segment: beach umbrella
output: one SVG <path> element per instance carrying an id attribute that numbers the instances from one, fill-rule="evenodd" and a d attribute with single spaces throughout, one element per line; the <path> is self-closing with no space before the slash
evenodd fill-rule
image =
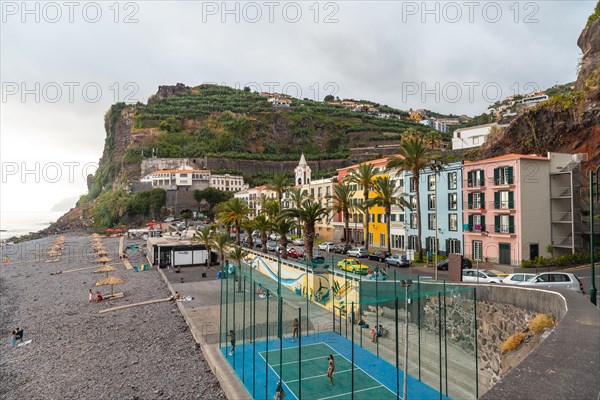
<path id="1" fill-rule="evenodd" d="M 111 295 L 113 295 L 113 291 L 114 285 L 124 284 L 125 282 L 121 277 L 117 276 L 110 276 L 110 277 L 97 281 L 95 286 L 101 286 L 110 285 L 111 287 Z"/>
<path id="2" fill-rule="evenodd" d="M 50 256 L 58 256 L 60 253 L 58 251 L 54 250 L 49 250 L 47 254 Z"/>
<path id="3" fill-rule="evenodd" d="M 104 265 L 107 262 L 111 261 L 111 259 L 105 256 L 99 258 L 95 261 L 103 263 Z"/>
<path id="4" fill-rule="evenodd" d="M 108 251 L 104 249 L 99 250 L 97 253 L 99 256 L 106 256 L 108 253 Z"/>
<path id="5" fill-rule="evenodd" d="M 114 266 L 110 265 L 106 265 L 96 269 L 94 272 L 98 273 L 102 273 L 106 272 L 107 275 L 106 275 L 108 279 L 108 276 L 109 272 L 115 271 L 118 269 Z"/>

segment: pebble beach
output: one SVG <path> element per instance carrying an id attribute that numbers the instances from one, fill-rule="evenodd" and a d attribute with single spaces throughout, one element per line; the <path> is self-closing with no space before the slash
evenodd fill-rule
<path id="1" fill-rule="evenodd" d="M 194 339 L 176 304 L 171 301 L 134 307 L 99 314 L 102 309 L 169 297 L 171 293 L 156 269 L 139 272 L 125 268 L 118 258 L 118 238 L 101 238 L 112 261 L 107 263 L 118 268 L 110 275 L 122 277 L 125 283 L 114 287 L 114 293 L 123 292 L 124 298 L 99 302 L 88 302 L 89 289 L 109 295 L 111 286 L 95 287 L 96 281 L 106 277 L 106 273 L 95 273 L 94 269 L 100 266 L 91 247 L 91 236 L 82 235 L 65 235 L 65 244 L 58 262 L 48 262 L 47 248 L 56 241 L 56 236 L 31 241 L 4 248 L 9 258 L 8 265 L 2 264 L 0 278 L 1 343 L 0 348 L 0 399 L 224 399 L 225 395 Z M 17 327 L 24 328 L 24 341 L 33 340 L 30 344 L 15 348 L 10 343 L 11 331 Z M 140 266 L 144 261 L 140 250 L 133 250 L 128 253 L 131 264 Z M 126 245 L 143 245 L 142 241 L 126 241 Z"/>

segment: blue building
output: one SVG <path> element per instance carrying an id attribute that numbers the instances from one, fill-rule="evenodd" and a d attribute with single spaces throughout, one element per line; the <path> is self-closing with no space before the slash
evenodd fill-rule
<path id="1" fill-rule="evenodd" d="M 434 252 L 437 247 L 440 255 L 446 255 L 450 253 L 462 253 L 463 249 L 462 231 L 463 223 L 462 173 L 462 161 L 444 164 L 441 171 L 436 175 L 433 169 L 429 167 L 421 171 L 419 179 L 421 226 L 421 249 Z M 411 171 L 404 171 L 404 178 L 405 191 L 409 196 L 413 210 L 405 209 L 405 214 L 407 238 L 407 248 L 416 250 L 417 234 L 417 216 L 415 208 L 416 200 L 415 182 Z M 436 213 L 437 215 L 437 246 L 436 245 Z"/>

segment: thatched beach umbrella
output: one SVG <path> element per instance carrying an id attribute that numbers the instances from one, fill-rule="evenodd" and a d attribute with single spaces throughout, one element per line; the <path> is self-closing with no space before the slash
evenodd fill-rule
<path id="1" fill-rule="evenodd" d="M 103 257 L 101 256 L 106 256 L 108 253 L 108 251 L 103 248 L 103 249 L 98 250 L 98 253 L 97 251 L 98 256 Z"/>
<path id="2" fill-rule="evenodd" d="M 124 284 L 126 282 L 120 277 L 116 276 L 113 276 L 106 278 L 96 282 L 96 286 L 100 286 L 111 285 L 111 295 L 113 295 L 113 291 L 114 285 Z"/>
<path id="3" fill-rule="evenodd" d="M 54 257 L 60 255 L 60 252 L 56 250 L 49 250 L 47 254 Z"/>
<path id="4" fill-rule="evenodd" d="M 111 261 L 111 259 L 105 256 L 103 257 L 101 257 L 96 260 L 98 262 L 100 262 L 104 264 L 110 261 Z"/>
<path id="5" fill-rule="evenodd" d="M 114 266 L 110 265 L 106 265 L 96 269 L 94 272 L 99 273 L 107 272 L 105 273 L 108 275 L 106 275 L 108 279 L 109 272 L 115 271 L 118 269 Z"/>

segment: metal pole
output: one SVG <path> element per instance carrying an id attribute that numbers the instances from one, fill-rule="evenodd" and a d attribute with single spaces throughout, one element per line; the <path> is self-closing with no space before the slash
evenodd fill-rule
<path id="1" fill-rule="evenodd" d="M 360 275 L 359 278 L 359 320 L 362 319 L 362 301 L 363 303 L 362 294 L 362 275 Z M 363 327 L 361 326 L 359 331 L 360 333 L 360 345 L 362 348 L 363 344 Z"/>
<path id="2" fill-rule="evenodd" d="M 347 295 L 348 291 L 346 287 L 347 285 L 347 272 L 345 269 L 344 273 L 345 272 L 344 278 L 345 296 L 344 305 L 346 309 L 345 328 L 345 333 L 346 339 L 348 336 L 348 323 L 347 325 L 348 317 L 348 310 Z"/>
<path id="3" fill-rule="evenodd" d="M 243 287 L 243 313 L 242 336 L 242 382 L 245 383 L 245 344 L 246 326 L 245 328 L 246 318 L 246 279 L 244 276 Z M 241 275 L 240 278 L 241 280 Z"/>
<path id="4" fill-rule="evenodd" d="M 398 312 L 398 307 L 399 303 L 398 301 L 398 297 L 395 297 L 395 352 L 396 374 L 396 394 L 398 399 L 399 397 L 399 359 L 398 355 L 399 351 L 399 330 L 398 323 L 399 325 Z"/>
<path id="5" fill-rule="evenodd" d="M 476 400 L 479 396 L 478 395 L 478 348 L 477 338 L 478 334 L 477 311 L 477 302 L 476 289 L 474 286 L 473 291 L 473 298 L 474 306 L 473 304 L 474 314 L 474 335 L 475 347 L 474 345 L 475 351 L 475 396 Z"/>
<path id="6" fill-rule="evenodd" d="M 302 355 L 301 348 L 302 350 L 301 339 L 302 334 L 301 325 L 301 308 L 298 308 L 298 358 L 299 356 L 298 365 L 298 400 L 301 400 L 302 396 L 302 372 L 301 368 L 302 362 Z"/>
<path id="7" fill-rule="evenodd" d="M 222 308 L 223 302 L 223 281 L 224 277 L 223 272 L 223 265 L 221 265 L 221 280 L 220 285 L 221 283 L 220 302 L 220 311 L 219 332 L 219 349 L 222 348 L 222 341 L 223 337 L 222 326 L 222 316 L 223 306 Z"/>
<path id="8" fill-rule="evenodd" d="M 418 378 L 421 382 L 421 309 L 420 282 L 420 274 L 417 277 L 417 307 L 418 311 L 417 315 L 418 333 Z"/>
<path id="9" fill-rule="evenodd" d="M 233 328 L 234 336 L 236 333 L 236 296 L 235 283 L 235 279 L 236 275 L 234 273 L 234 285 L 232 293 L 233 295 L 232 307 L 233 307 Z M 235 372 L 236 360 L 236 353 L 234 350 L 233 357 L 233 368 Z"/>
<path id="10" fill-rule="evenodd" d="M 441 296 L 439 292 L 438 293 L 438 330 L 439 338 L 438 342 L 439 360 L 439 398 L 442 399 L 442 355 L 441 338 L 442 334 L 441 329 Z"/>
<path id="11" fill-rule="evenodd" d="M 252 387 L 252 392 L 253 398 L 256 398 L 255 388 L 256 386 L 256 284 L 253 280 L 253 293 L 252 297 L 253 307 L 252 306 L 253 311 L 253 315 L 252 319 L 253 321 L 252 328 L 253 350 L 253 369 L 252 380 L 253 378 Z"/>
<path id="12" fill-rule="evenodd" d="M 409 334 L 408 329 L 409 325 L 408 299 L 409 301 L 409 286 L 407 283 L 406 288 L 405 297 L 405 332 L 404 355 L 404 375 L 403 396 L 403 400 L 408 400 L 408 390 L 407 386 L 408 380 L 408 353 L 409 345 L 408 347 Z"/>
<path id="13" fill-rule="evenodd" d="M 435 276 L 435 280 L 438 281 L 438 271 L 437 267 L 438 259 L 438 236 L 437 203 L 438 198 L 437 197 L 437 177 L 439 165 L 436 163 L 435 167 L 434 176 L 434 191 L 435 201 L 434 206 L 435 234 L 434 253 L 435 260 L 434 264 Z"/>
<path id="14" fill-rule="evenodd" d="M 279 329 L 280 333 L 279 340 L 279 376 L 281 381 L 283 381 L 282 371 L 283 361 L 282 357 L 283 351 L 283 344 L 282 325 L 282 321 L 280 320 L 278 324 L 279 324 Z M 279 309 L 281 310 L 283 304 L 282 299 L 283 298 L 279 297 Z"/>
<path id="15" fill-rule="evenodd" d="M 354 345 L 355 347 L 354 338 L 354 327 L 352 323 L 351 326 L 351 356 L 352 363 L 351 380 L 351 399 L 353 400 L 354 398 L 354 365 L 355 367 L 354 358 Z M 352 313 L 354 313 L 354 302 L 352 302 Z"/>
<path id="16" fill-rule="evenodd" d="M 447 338 L 447 334 L 446 303 L 446 298 L 445 283 L 445 279 L 443 282 L 444 289 L 443 300 L 444 301 L 443 306 L 444 328 L 444 351 L 445 369 L 444 367 L 445 375 L 445 395 L 448 396 L 448 361 Z"/>
<path id="17" fill-rule="evenodd" d="M 228 327 L 228 311 L 229 298 L 228 300 L 229 274 L 227 270 L 226 287 L 225 300 L 226 304 L 225 313 L 225 330 L 227 336 L 229 332 Z M 227 354 L 227 349 L 228 347 L 227 340 L 225 348 Z"/>
<path id="18" fill-rule="evenodd" d="M 269 400 L 268 390 L 269 362 L 269 301 L 270 293 L 268 288 L 266 294 L 266 303 L 267 301 L 266 310 L 266 349 L 265 378 L 265 400 Z"/>
<path id="19" fill-rule="evenodd" d="M 377 330 L 379 325 L 379 312 L 378 308 L 379 306 L 378 285 L 378 279 L 376 279 L 375 282 L 376 292 L 375 301 L 376 319 L 376 323 L 375 330 Z M 376 349 L 377 357 L 379 357 L 379 338 L 375 334 L 376 340 Z"/>
<path id="20" fill-rule="evenodd" d="M 279 252 L 277 256 L 278 274 L 277 293 L 278 299 L 281 299 L 281 259 L 279 254 Z M 281 301 L 278 301 L 278 336 L 281 340 L 282 338 L 282 305 Z"/>
<path id="21" fill-rule="evenodd" d="M 595 284 L 595 247 L 594 234 L 595 236 L 594 227 L 594 201 L 597 201 L 600 194 L 598 185 L 599 179 L 599 174 L 600 166 L 594 171 L 589 171 L 589 182 L 590 186 L 589 190 L 590 206 L 590 212 L 589 216 L 590 222 L 590 252 L 591 276 L 590 301 L 595 305 L 597 305 L 597 290 Z M 596 184 L 594 184 L 594 174 L 596 178 Z"/>

